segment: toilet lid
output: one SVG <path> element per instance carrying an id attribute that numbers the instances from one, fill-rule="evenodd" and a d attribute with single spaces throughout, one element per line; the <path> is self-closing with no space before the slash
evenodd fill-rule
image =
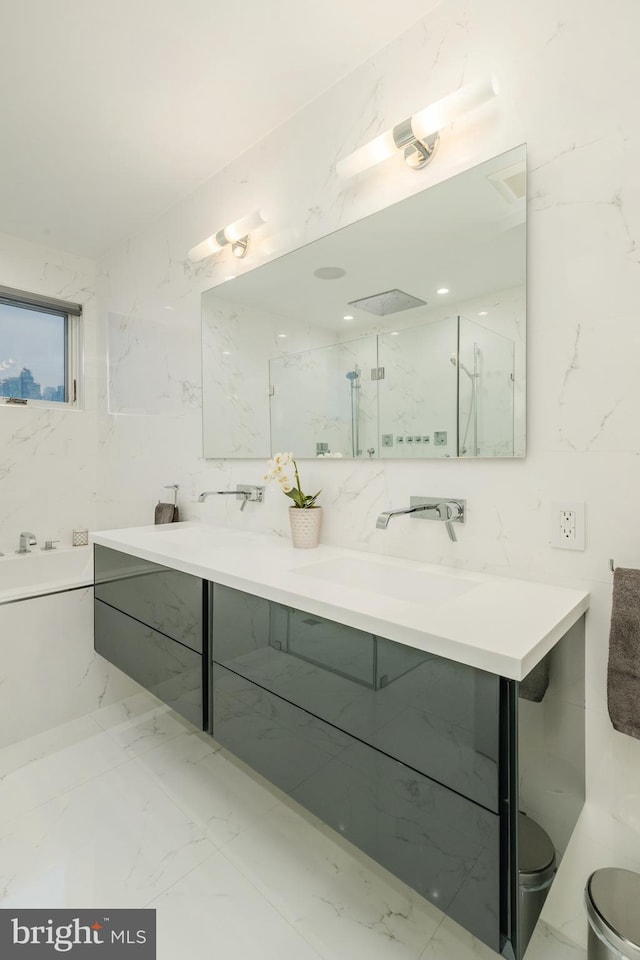
<path id="1" fill-rule="evenodd" d="M 620 938 L 640 949 L 640 874 L 617 868 L 603 868 L 594 872 L 587 883 L 587 892 L 593 906 L 602 921 Z"/>
<path id="2" fill-rule="evenodd" d="M 518 852 L 519 860 L 518 864 L 520 876 L 524 874 L 536 874 L 547 869 L 555 862 L 555 851 L 552 843 L 546 832 L 531 818 L 520 812 L 518 823 Z"/>

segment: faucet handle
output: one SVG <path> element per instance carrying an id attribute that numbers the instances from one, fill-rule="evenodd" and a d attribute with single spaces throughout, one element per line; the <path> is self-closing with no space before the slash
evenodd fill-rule
<path id="1" fill-rule="evenodd" d="M 54 545 L 60 542 L 60 540 L 46 540 L 43 548 L 41 549 L 44 551 L 49 551 L 57 549 Z"/>
<path id="2" fill-rule="evenodd" d="M 437 508 L 440 519 L 446 522 L 449 522 L 458 520 L 464 523 L 464 504 L 455 500 L 446 500 L 438 503 Z"/>
<path id="3" fill-rule="evenodd" d="M 453 522 L 465 523 L 465 501 L 447 500 L 438 504 L 438 512 L 440 517 L 445 523 L 448 535 L 451 541 L 456 542 L 457 538 Z"/>

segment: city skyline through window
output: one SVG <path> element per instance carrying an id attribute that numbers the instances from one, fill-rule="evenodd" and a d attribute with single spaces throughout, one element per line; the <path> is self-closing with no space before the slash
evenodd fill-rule
<path id="1" fill-rule="evenodd" d="M 68 319 L 66 314 L 32 309 L 15 304 L 0 303 L 0 396 L 57 402 L 67 402 L 67 351 Z"/>

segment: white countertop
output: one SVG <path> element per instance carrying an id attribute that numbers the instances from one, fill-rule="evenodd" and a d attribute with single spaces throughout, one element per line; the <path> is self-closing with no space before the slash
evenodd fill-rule
<path id="1" fill-rule="evenodd" d="M 92 542 L 302 610 L 435 654 L 515 680 L 521 680 L 587 610 L 590 596 L 581 590 L 473 572 L 323 545 L 311 550 L 294 549 L 288 540 L 271 535 L 240 531 L 225 527 L 190 522 L 105 531 L 90 535 Z"/>

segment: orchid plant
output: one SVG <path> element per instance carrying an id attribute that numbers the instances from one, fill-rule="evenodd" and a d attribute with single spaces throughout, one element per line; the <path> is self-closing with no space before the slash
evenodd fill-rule
<path id="1" fill-rule="evenodd" d="M 304 494 L 301 488 L 298 468 L 292 453 L 276 453 L 268 463 L 268 470 L 262 478 L 266 481 L 276 481 L 284 493 L 294 501 L 293 505 L 295 508 L 308 509 L 315 507 L 315 502 L 321 491 L 319 491 L 313 495 Z"/>

